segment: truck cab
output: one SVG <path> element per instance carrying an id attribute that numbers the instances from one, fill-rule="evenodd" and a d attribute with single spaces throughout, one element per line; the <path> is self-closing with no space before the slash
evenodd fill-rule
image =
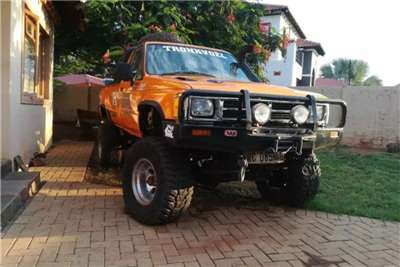
<path id="1" fill-rule="evenodd" d="M 262 196 L 268 200 L 271 187 L 277 187 L 290 197 L 289 204 L 301 205 L 316 194 L 319 186 L 320 172 L 319 163 L 314 153 L 315 147 L 337 143 L 341 138 L 346 116 L 346 104 L 340 100 L 327 99 L 324 95 L 271 85 L 261 82 L 246 64 L 237 60 L 230 52 L 218 49 L 186 44 L 169 36 L 165 41 L 148 38 L 126 54 L 124 60 L 116 65 L 113 83 L 103 89 L 100 94 L 100 111 L 101 123 L 99 131 L 98 148 L 100 161 L 104 166 L 110 162 L 112 151 L 124 150 L 123 185 L 124 197 L 128 212 L 138 220 L 150 224 L 166 223 L 175 220 L 189 205 L 194 186 L 198 184 L 216 185 L 221 182 L 236 180 L 254 180 Z"/>

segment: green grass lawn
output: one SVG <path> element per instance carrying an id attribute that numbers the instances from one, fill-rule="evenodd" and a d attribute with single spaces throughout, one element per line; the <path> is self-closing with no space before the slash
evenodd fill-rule
<path id="1" fill-rule="evenodd" d="M 382 219 L 400 221 L 400 154 L 392 154 L 380 152 L 368 154 L 361 154 L 349 151 L 349 149 L 340 148 L 333 150 L 322 150 L 317 152 L 319 158 L 321 162 L 322 174 L 320 191 L 315 198 L 307 204 L 307 208 L 336 213 L 363 216 Z"/>

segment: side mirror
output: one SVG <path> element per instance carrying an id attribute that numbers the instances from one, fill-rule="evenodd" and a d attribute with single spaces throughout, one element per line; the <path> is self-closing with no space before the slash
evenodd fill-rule
<path id="1" fill-rule="evenodd" d="M 103 80 L 103 81 L 105 85 L 109 85 L 113 83 L 114 81 L 114 79 L 112 78 L 106 78 L 104 79 Z"/>
<path id="2" fill-rule="evenodd" d="M 126 63 L 122 62 L 118 62 L 115 67 L 114 75 L 113 76 L 115 81 L 129 81 L 133 79 L 134 75 L 133 69 L 131 64 Z"/>

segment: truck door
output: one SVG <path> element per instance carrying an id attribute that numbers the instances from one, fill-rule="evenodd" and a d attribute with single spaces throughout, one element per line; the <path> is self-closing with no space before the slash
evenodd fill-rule
<path id="1" fill-rule="evenodd" d="M 120 92 L 120 115 L 121 123 L 123 123 L 125 129 L 130 133 L 136 136 L 140 136 L 141 133 L 139 125 L 139 118 L 138 103 L 142 93 L 142 89 L 144 88 L 143 73 L 143 65 L 142 46 L 133 51 L 131 55 L 128 60 L 128 64 L 132 64 L 134 73 L 134 77 L 132 83 L 128 83 L 121 87 Z"/>

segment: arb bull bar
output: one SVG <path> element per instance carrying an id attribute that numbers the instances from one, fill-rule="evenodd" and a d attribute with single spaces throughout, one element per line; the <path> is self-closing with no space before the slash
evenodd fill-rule
<path id="1" fill-rule="evenodd" d="M 316 99 L 312 94 L 305 97 L 291 96 L 281 96 L 265 94 L 255 94 L 251 93 L 247 90 L 242 90 L 239 92 L 224 92 L 208 90 L 188 90 L 181 95 L 179 103 L 179 123 L 174 123 L 174 142 L 184 146 L 193 147 L 202 150 L 219 150 L 237 152 L 250 151 L 254 151 L 262 149 L 271 149 L 278 151 L 281 144 L 290 141 L 296 143 L 296 152 L 301 153 L 304 148 L 312 149 L 319 133 L 326 139 L 327 133 L 334 132 L 341 135 L 346 119 L 347 107 L 345 102 L 341 100 L 331 99 Z M 265 125 L 263 126 L 258 126 L 254 124 L 251 103 L 259 100 L 266 101 L 300 102 L 309 107 L 312 113 L 312 120 L 298 127 L 282 127 Z M 237 118 L 228 122 L 222 119 L 218 120 L 191 120 L 185 117 L 184 103 L 185 99 L 192 96 L 201 97 L 208 97 L 216 99 L 223 98 L 237 98 L 239 102 L 238 108 L 239 110 Z M 336 105 L 341 108 L 341 115 L 338 124 L 333 127 L 318 127 L 317 104 L 323 104 Z M 235 133 L 231 136 L 226 135 L 227 129 Z M 196 131 L 200 133 L 207 133 L 203 135 L 193 135 Z M 164 124 L 171 124 L 167 120 Z"/>

